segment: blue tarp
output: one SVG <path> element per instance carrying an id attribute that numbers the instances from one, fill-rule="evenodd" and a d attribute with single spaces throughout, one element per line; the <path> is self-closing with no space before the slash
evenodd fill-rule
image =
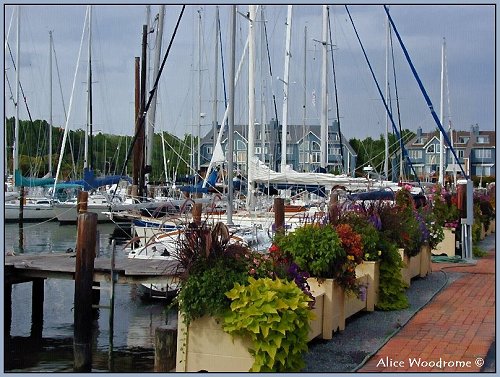
<path id="1" fill-rule="evenodd" d="M 208 193 L 210 188 L 215 188 L 215 184 L 217 179 L 218 173 L 218 171 L 214 169 L 210 174 L 207 180 L 207 182 L 205 187 L 203 187 L 203 180 L 202 180 L 196 185 L 191 185 L 181 186 L 180 185 L 179 190 L 183 192 L 194 193 Z"/>
<path id="2" fill-rule="evenodd" d="M 96 178 L 93 170 L 84 169 L 84 176 L 83 180 L 77 180 L 67 181 L 63 183 L 82 185 L 83 189 L 87 191 L 98 188 L 103 186 L 117 184 L 122 180 L 128 181 L 130 183 L 133 181 L 127 176 L 123 176 L 115 175 Z"/>

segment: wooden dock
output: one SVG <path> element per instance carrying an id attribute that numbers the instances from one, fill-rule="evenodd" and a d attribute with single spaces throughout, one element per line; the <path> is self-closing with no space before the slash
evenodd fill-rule
<path id="1" fill-rule="evenodd" d="M 75 276 L 76 257 L 76 253 L 39 253 L 35 254 L 6 255 L 4 262 L 4 275 L 6 284 L 15 284 L 39 278 L 45 279 L 46 278 L 67 279 L 74 280 Z M 164 282 L 172 279 L 177 265 L 176 261 L 146 259 L 120 258 L 114 261 L 113 275 L 115 283 L 131 284 Z M 111 258 L 98 257 L 94 261 L 94 275 L 93 280 L 96 282 L 111 282 Z"/>

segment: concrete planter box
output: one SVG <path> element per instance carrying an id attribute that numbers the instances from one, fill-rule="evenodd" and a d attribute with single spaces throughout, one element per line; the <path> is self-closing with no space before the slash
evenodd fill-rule
<path id="1" fill-rule="evenodd" d="M 361 276 L 366 275 L 367 279 L 366 300 L 366 311 L 373 311 L 378 302 L 379 291 L 380 261 L 365 261 L 356 267 L 356 276 Z"/>
<path id="2" fill-rule="evenodd" d="M 454 229 L 443 227 L 444 234 L 444 238 L 442 242 L 437 245 L 435 249 L 435 254 L 439 255 L 441 254 L 445 254 L 450 257 L 454 257 L 455 255 L 455 229 Z"/>
<path id="3" fill-rule="evenodd" d="M 420 277 L 424 277 L 431 273 L 432 272 L 431 263 L 431 249 L 429 245 L 423 245 L 419 254 L 420 256 Z"/>
<path id="4" fill-rule="evenodd" d="M 178 323 L 178 334 L 176 364 L 176 372 L 197 372 L 203 370 L 210 372 L 248 372 L 254 363 L 254 358 L 248 351 L 252 346 L 251 340 L 245 337 L 233 336 L 223 331 L 221 322 L 212 317 L 206 316 L 194 321 L 187 328 L 183 322 L 181 314 L 179 314 Z M 323 328 L 324 292 L 320 290 L 319 292 L 314 292 L 316 303 L 313 311 L 315 318 L 310 324 L 311 328 L 309 332 L 308 341 L 322 334 Z"/>

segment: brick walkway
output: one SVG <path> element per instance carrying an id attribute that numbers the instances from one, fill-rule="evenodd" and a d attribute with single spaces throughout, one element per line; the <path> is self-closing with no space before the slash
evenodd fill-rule
<path id="1" fill-rule="evenodd" d="M 433 272 L 442 269 L 446 272 L 461 272 L 465 274 L 442 291 L 420 311 L 357 372 L 480 372 L 482 364 L 480 359 L 484 360 L 492 343 L 495 339 L 495 248 L 488 250 L 488 255 L 478 260 L 475 266 L 460 267 L 458 264 L 432 263 Z"/>

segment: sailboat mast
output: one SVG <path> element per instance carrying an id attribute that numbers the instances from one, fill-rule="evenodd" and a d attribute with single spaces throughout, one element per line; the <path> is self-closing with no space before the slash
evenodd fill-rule
<path id="1" fill-rule="evenodd" d="M 265 162 L 265 156 L 266 134 L 265 130 L 266 116 L 266 106 L 264 98 L 265 98 L 265 89 L 266 87 L 264 71 L 264 67 L 265 45 L 266 47 L 265 38 L 265 27 L 264 8 L 262 5 L 260 10 L 261 18 L 261 43 L 260 64 L 261 86 L 260 100 L 261 104 L 261 158 L 262 162 Z"/>
<path id="2" fill-rule="evenodd" d="M 286 167 L 287 145 L 287 136 L 288 132 L 287 128 L 288 116 L 288 106 L 289 76 L 290 56 L 291 34 L 292 11 L 293 7 L 292 5 L 288 5 L 286 29 L 286 36 L 285 59 L 284 76 L 283 81 L 284 89 L 282 121 L 282 136 L 281 167 L 281 172 L 284 172 Z"/>
<path id="3" fill-rule="evenodd" d="M 307 97 L 307 26 L 304 26 L 304 50 L 303 63 L 304 67 L 303 70 L 303 85 L 304 89 L 303 94 L 303 130 L 302 153 L 302 171 L 305 171 L 305 161 L 306 155 L 305 151 L 306 143 L 306 138 L 307 134 L 306 129 L 306 117 L 307 113 L 306 109 Z M 301 159 L 299 156 L 299 166 Z"/>
<path id="4" fill-rule="evenodd" d="M 233 200 L 234 195 L 233 190 L 233 169 L 234 131 L 234 120 L 235 78 L 235 50 L 236 28 L 236 5 L 231 5 L 230 38 L 230 53 L 229 76 L 229 84 L 228 119 L 228 149 L 227 153 L 228 175 L 228 204 L 226 213 L 227 217 L 227 223 L 232 226 Z"/>
<path id="5" fill-rule="evenodd" d="M 322 94 L 322 103 L 321 120 L 320 141 L 320 167 L 326 169 L 327 163 L 327 140 L 328 118 L 328 100 L 327 96 L 328 91 L 327 86 L 327 49 L 328 45 L 327 41 L 328 33 L 328 6 L 323 4 L 322 38 L 322 72 L 321 76 Z"/>
<path id="6" fill-rule="evenodd" d="M 256 9 L 256 5 L 249 5 L 249 39 L 248 58 L 249 62 L 248 67 L 248 134 L 247 161 L 247 180 L 248 178 L 246 205 L 249 210 L 253 205 L 253 184 L 254 186 L 253 170 L 252 166 L 255 154 L 255 81 L 254 77 L 255 71 L 255 31 Z"/>
<path id="7" fill-rule="evenodd" d="M 389 98 L 389 47 L 390 39 L 389 30 L 390 26 L 388 18 L 386 16 L 386 45 L 385 68 L 385 75 L 386 79 L 385 86 L 385 95 L 387 102 Z M 385 179 L 388 179 L 389 175 L 388 161 L 389 157 L 389 141 L 388 137 L 389 133 L 389 115 L 386 111 L 386 116 L 385 139 L 385 148 L 384 169 Z"/>
<path id="8" fill-rule="evenodd" d="M 215 151 L 216 140 L 217 134 L 217 123 L 218 103 L 217 99 L 218 89 L 218 68 L 219 58 L 218 54 L 219 44 L 218 45 L 219 37 L 219 6 L 216 6 L 215 15 L 215 32 L 214 39 L 215 37 L 214 51 L 214 84 L 213 93 L 212 116 L 212 123 L 213 139 L 213 143 L 212 150 Z M 211 173 L 207 171 L 207 174 Z"/>
<path id="9" fill-rule="evenodd" d="M 52 134 L 53 114 L 52 112 L 53 108 L 52 97 L 53 99 L 52 66 L 52 45 L 53 47 L 52 31 L 49 31 L 49 118 L 48 141 L 48 172 L 52 177 Z"/>
<path id="10" fill-rule="evenodd" d="M 92 160 L 92 149 L 91 145 L 92 141 L 92 80 L 91 57 L 91 16 L 92 6 L 88 5 L 88 21 L 89 19 L 88 28 L 88 58 L 87 81 L 87 121 L 85 137 L 84 150 L 84 161 L 83 165 L 84 169 L 88 168 L 92 168 L 92 161 L 89 161 L 89 156 Z"/>
<path id="11" fill-rule="evenodd" d="M 440 95 L 441 93 L 440 104 L 440 120 L 442 125 L 444 125 L 444 83 L 445 61 L 445 49 L 446 45 L 445 38 L 443 38 L 442 50 L 441 63 L 441 90 Z M 440 138 L 439 169 L 439 181 L 438 181 L 441 186 L 444 186 L 444 134 L 442 131 L 440 134 Z"/>
<path id="12" fill-rule="evenodd" d="M 156 118 L 157 96 L 157 91 L 155 91 L 151 104 L 148 114 L 146 144 L 146 165 L 151 167 L 152 161 L 152 154 L 154 133 Z M 157 77 L 159 71 L 160 59 L 162 44 L 163 27 L 165 10 L 165 6 L 161 5 L 159 8 L 158 23 L 155 52 L 153 72 L 153 78 Z M 147 175 L 147 181 L 149 177 L 149 171 Z"/>
<path id="13" fill-rule="evenodd" d="M 197 119 L 197 146 L 196 151 L 197 159 L 195 177 L 195 185 L 198 181 L 198 176 L 200 169 L 200 165 L 201 161 L 200 157 L 201 133 L 201 93 L 202 91 L 201 54 L 202 25 L 201 10 L 198 10 L 198 110 L 196 115 Z"/>
<path id="14" fill-rule="evenodd" d="M 15 178 L 15 173 L 19 168 L 19 158 L 18 154 L 19 140 L 19 104 L 20 90 L 19 86 L 20 80 L 20 8 L 21 7 L 17 6 L 17 20 L 16 35 L 17 39 L 16 46 L 17 51 L 16 58 L 16 87 L 15 92 L 16 114 L 14 130 L 13 151 L 13 173 Z M 14 183 L 17 184 L 17 183 L 14 177 Z"/>

